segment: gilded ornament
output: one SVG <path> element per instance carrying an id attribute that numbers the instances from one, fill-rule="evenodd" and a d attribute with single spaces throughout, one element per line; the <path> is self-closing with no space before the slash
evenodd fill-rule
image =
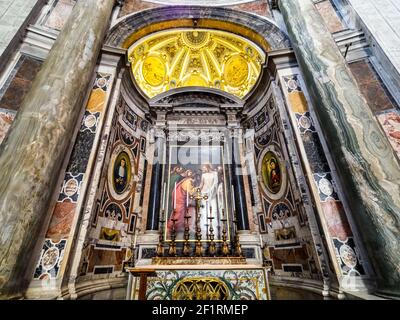
<path id="1" fill-rule="evenodd" d="M 150 56 L 145 59 L 143 63 L 142 70 L 143 77 L 147 83 L 151 85 L 152 86 L 159 86 L 163 83 L 166 76 L 166 67 L 163 61 L 159 58 L 155 56 Z"/>
<path id="2" fill-rule="evenodd" d="M 196 86 L 217 89 L 242 98 L 250 92 L 260 76 L 263 64 L 266 58 L 265 54 L 257 45 L 245 38 L 229 32 L 207 29 L 172 29 L 155 33 L 134 43 L 130 48 L 128 52 L 134 78 L 136 83 L 147 97 L 152 98 L 171 89 Z"/>

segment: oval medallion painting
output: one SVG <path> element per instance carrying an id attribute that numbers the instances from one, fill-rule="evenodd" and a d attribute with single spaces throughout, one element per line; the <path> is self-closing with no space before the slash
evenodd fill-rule
<path id="1" fill-rule="evenodd" d="M 120 195 L 121 194 L 125 192 L 129 184 L 131 177 L 131 164 L 130 159 L 127 153 L 123 151 L 123 152 L 119 153 L 119 154 L 115 160 L 114 164 L 113 173 L 113 184 L 115 192 Z"/>
<path id="2" fill-rule="evenodd" d="M 281 166 L 279 161 L 277 157 L 273 152 L 269 151 L 265 155 L 262 161 L 262 166 L 261 171 L 263 182 L 266 187 L 271 193 L 276 194 L 280 191 L 282 184 L 282 179 Z"/>
<path id="3" fill-rule="evenodd" d="M 238 87 L 242 85 L 248 78 L 249 74 L 249 66 L 246 60 L 240 55 L 236 55 L 231 57 L 226 63 L 224 71 L 224 76 L 226 83 L 230 86 L 234 87 Z"/>
<path id="4" fill-rule="evenodd" d="M 160 86 L 163 82 L 166 76 L 166 67 L 164 63 L 159 57 L 155 56 L 150 56 L 145 59 L 143 63 L 142 70 L 143 77 L 148 84 L 152 86 Z"/>

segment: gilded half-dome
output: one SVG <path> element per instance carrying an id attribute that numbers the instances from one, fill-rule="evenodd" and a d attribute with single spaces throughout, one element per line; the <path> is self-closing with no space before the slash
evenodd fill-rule
<path id="1" fill-rule="evenodd" d="M 265 62 L 265 54 L 256 44 L 240 36 L 226 32 L 208 29 L 174 29 L 155 33 L 133 44 L 129 50 L 129 59 L 135 81 L 142 91 L 150 98 L 172 89 L 195 86 L 219 89 L 241 98 L 245 97 L 252 89 L 257 82 L 261 72 L 262 66 Z"/>

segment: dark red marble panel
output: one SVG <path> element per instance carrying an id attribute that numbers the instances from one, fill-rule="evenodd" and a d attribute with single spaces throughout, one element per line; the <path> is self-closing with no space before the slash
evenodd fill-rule
<path id="1" fill-rule="evenodd" d="M 40 69 L 42 62 L 29 57 L 23 56 L 18 64 L 18 69 L 14 77 L 9 82 L 9 84 L 0 100 L 0 108 L 4 109 L 15 110 L 19 109 L 27 93 L 30 89 L 33 81 Z"/>
<path id="2" fill-rule="evenodd" d="M 144 2 L 140 0 L 125 0 L 125 2 L 123 5 L 119 14 L 119 17 L 122 17 L 126 15 L 141 11 L 147 9 L 155 8 L 160 6 L 160 5 L 152 3 L 146 2 Z"/>
<path id="3" fill-rule="evenodd" d="M 259 1 L 255 1 L 238 5 L 234 6 L 231 7 L 239 11 L 243 11 L 264 16 L 270 16 L 271 14 L 270 9 L 268 3 L 268 1 L 264 0 L 257 0 Z"/>
<path id="4" fill-rule="evenodd" d="M 375 113 L 393 108 L 394 106 L 390 97 L 375 71 L 368 61 L 358 61 L 360 62 L 351 63 L 349 66 L 358 84 L 372 111 Z"/>

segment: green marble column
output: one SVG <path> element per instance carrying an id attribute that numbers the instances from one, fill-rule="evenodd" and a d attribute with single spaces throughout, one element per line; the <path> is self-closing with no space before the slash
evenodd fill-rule
<path id="1" fill-rule="evenodd" d="M 386 295 L 400 295 L 400 165 L 386 137 L 362 95 L 345 61 L 311 0 L 279 0 L 279 7 L 283 15 L 297 58 L 302 69 L 305 80 L 312 98 L 316 113 L 331 152 L 349 205 L 376 273 L 379 292 Z"/>
<path id="2" fill-rule="evenodd" d="M 115 0 L 86 0 L 78 1 L 69 19 L 60 34 L 35 80 L 31 90 L 27 95 L 6 139 L 2 144 L 0 150 L 0 298 L 17 298 L 22 296 L 33 275 L 34 263 L 38 256 L 37 244 L 44 235 L 49 212 L 48 208 L 55 189 L 59 188 L 58 181 L 60 170 L 68 149 L 83 107 L 87 91 L 108 26 Z"/>

